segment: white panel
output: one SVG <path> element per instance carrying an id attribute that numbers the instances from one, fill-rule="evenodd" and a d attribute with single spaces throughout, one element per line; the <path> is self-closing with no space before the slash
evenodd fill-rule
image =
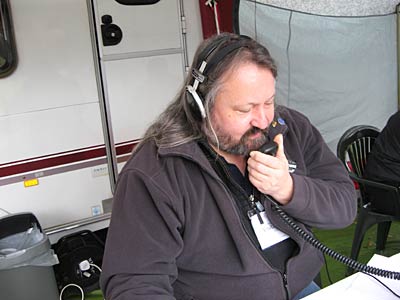
<path id="1" fill-rule="evenodd" d="M 29 113 L 19 114 L 6 117 L 0 117 L 0 164 L 64 151 L 82 148 L 95 145 L 104 144 L 101 122 L 99 103 L 92 103 L 45 110 Z"/>
<path id="2" fill-rule="evenodd" d="M 113 19 L 113 24 L 117 25 L 122 29 L 123 37 L 120 43 L 113 46 L 101 47 L 103 55 L 128 53 L 167 49 L 181 48 L 180 33 L 180 21 L 178 0 L 162 0 L 153 5 L 144 5 L 128 6 L 119 4 L 115 1 L 105 0 L 97 0 L 96 20 L 99 39 L 102 46 L 100 25 L 102 15 L 111 15 Z"/>
<path id="3" fill-rule="evenodd" d="M 116 143 L 129 140 L 140 138 L 144 132 L 144 130 L 175 96 L 183 82 L 182 58 L 180 54 L 174 54 L 122 60 L 105 62 L 105 67 L 107 84 L 111 114 L 111 119 Z"/>
<path id="4" fill-rule="evenodd" d="M 87 6 L 84 0 L 11 0 L 11 5 L 18 55 L 18 67 L 9 77 L 0 79 L 0 164 L 97 145 L 104 144 L 89 25 Z M 102 200 L 112 197 L 108 173 L 93 175 L 93 167 L 39 178 L 39 185 L 25 188 L 23 182 L 0 186 L 0 207 L 12 213 L 27 211 L 34 212 L 43 227 L 48 227 L 87 218 L 92 216 L 92 207 L 99 207 L 101 214 Z"/>
<path id="5" fill-rule="evenodd" d="M 7 162 L 100 144 L 104 143 L 97 90 L 86 2 L 79 0 L 33 0 L 29 1 L 15 0 L 11 2 L 18 55 L 18 65 L 16 71 L 8 77 L 0 79 L 1 102 L 0 109 L 0 135 L 3 139 L 0 143 L 0 163 Z"/>
<path id="6" fill-rule="evenodd" d="M 102 207 L 102 200 L 112 197 L 108 176 L 103 176 L 93 177 L 92 168 L 80 170 L 39 178 L 39 185 L 25 188 L 23 182 L 8 185 L 0 187 L 0 208 L 12 213 L 23 212 L 31 212 L 35 214 L 43 228 L 45 228 L 62 224 L 90 217 L 92 216 L 92 207 L 97 206 Z M 81 184 L 84 183 L 84 188 Z"/>
<path id="7" fill-rule="evenodd" d="M 11 5 L 18 56 L 17 70 L 8 77 L 0 79 L 1 102 L 0 109 L 0 117 L 21 113 L 52 108 L 98 101 L 95 78 L 86 2 L 81 0 L 12 0 Z"/>

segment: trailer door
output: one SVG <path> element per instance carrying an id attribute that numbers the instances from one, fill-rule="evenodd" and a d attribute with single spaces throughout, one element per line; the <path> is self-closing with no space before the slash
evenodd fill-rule
<path id="1" fill-rule="evenodd" d="M 133 146 L 141 137 L 148 126 L 176 95 L 182 83 L 187 67 L 187 58 L 185 29 L 182 21 L 183 17 L 183 1 L 175 0 L 147 1 L 113 0 L 94 0 L 93 5 L 100 69 L 104 95 L 104 101 L 103 118 L 105 122 L 113 159 L 111 166 L 119 171 L 129 155 Z"/>

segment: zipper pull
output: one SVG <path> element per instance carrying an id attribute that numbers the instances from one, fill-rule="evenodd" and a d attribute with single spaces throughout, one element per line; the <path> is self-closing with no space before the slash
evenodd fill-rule
<path id="1" fill-rule="evenodd" d="M 257 210 L 255 206 L 254 200 L 254 196 L 252 193 L 248 198 L 250 206 L 250 210 L 247 211 L 247 215 L 250 220 L 251 218 L 252 217 L 256 214 L 257 214 Z"/>
<path id="2" fill-rule="evenodd" d="M 255 202 L 255 198 L 253 194 L 252 193 L 249 197 L 249 200 L 251 208 L 247 213 L 248 217 L 250 218 L 256 214 L 260 224 L 264 224 L 264 222 L 261 217 L 260 212 L 264 210 L 260 210 L 259 207 L 260 204 L 263 209 L 263 207 L 259 201 Z"/>
<path id="3" fill-rule="evenodd" d="M 255 198 L 253 194 L 252 193 L 249 197 L 249 200 L 251 208 L 255 208 Z"/>
<path id="4" fill-rule="evenodd" d="M 282 275 L 283 279 L 283 282 L 285 286 L 286 288 L 288 283 L 287 280 L 287 275 L 285 271 Z"/>

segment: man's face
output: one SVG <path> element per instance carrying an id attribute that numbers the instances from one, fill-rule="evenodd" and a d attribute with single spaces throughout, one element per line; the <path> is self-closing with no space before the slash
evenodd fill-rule
<path id="1" fill-rule="evenodd" d="M 211 113 L 211 122 L 219 141 L 219 149 L 230 154 L 241 155 L 246 155 L 251 151 L 257 149 L 266 142 L 266 134 L 269 125 L 272 121 L 274 117 L 275 80 L 271 72 L 264 68 L 260 68 L 256 65 L 251 63 L 246 63 L 237 67 L 232 71 L 224 75 L 222 88 L 216 96 L 215 103 Z M 205 131 L 209 142 L 215 147 L 217 147 L 215 137 L 209 129 Z"/>

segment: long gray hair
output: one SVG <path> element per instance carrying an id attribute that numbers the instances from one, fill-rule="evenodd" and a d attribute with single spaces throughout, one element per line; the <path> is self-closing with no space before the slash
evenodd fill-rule
<path id="1" fill-rule="evenodd" d="M 215 98 L 223 83 L 222 79 L 224 74 L 240 64 L 249 62 L 270 70 L 276 79 L 277 73 L 277 68 L 268 50 L 253 39 L 235 34 L 229 33 L 223 33 L 211 37 L 203 41 L 199 46 L 195 54 L 192 65 L 183 86 L 176 97 L 147 130 L 144 135 L 142 142 L 153 139 L 159 148 L 164 148 L 177 146 L 204 137 L 203 128 L 208 125 L 211 129 L 213 128 L 209 117 L 212 110 Z M 192 71 L 198 69 L 203 60 L 208 60 L 210 49 L 213 53 L 226 46 L 240 42 L 241 46 L 220 59 L 207 73 L 207 77 L 205 81 L 199 85 L 197 91 L 203 98 L 206 114 L 206 118 L 202 119 L 194 106 L 192 96 L 187 92 L 186 88 L 193 80 Z"/>

